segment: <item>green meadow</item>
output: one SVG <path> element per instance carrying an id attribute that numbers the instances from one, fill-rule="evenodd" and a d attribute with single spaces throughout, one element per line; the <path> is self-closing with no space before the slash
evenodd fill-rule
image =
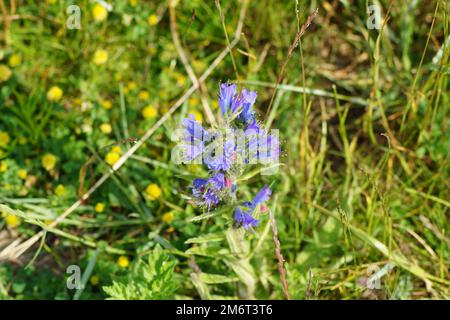
<path id="1" fill-rule="evenodd" d="M 449 117 L 450 95 L 450 1 L 252 0 L 166 1 L 120 0 L 97 1 L 79 0 L 0 0 L 0 299 L 448 299 L 450 295 L 450 138 Z M 206 165 L 175 162 L 173 156 L 183 119 L 190 117 L 207 128 L 224 126 L 227 118 L 221 111 L 219 87 L 230 83 L 258 94 L 253 107 L 257 121 L 268 130 L 278 130 L 281 153 L 271 175 L 263 165 L 244 165 L 230 181 L 237 184 L 237 202 L 226 201 L 207 209 L 193 199 L 192 180 L 210 176 Z M 265 184 L 272 190 L 269 199 L 253 211 L 258 222 L 248 228 L 233 215 L 235 208 L 252 199 Z"/>

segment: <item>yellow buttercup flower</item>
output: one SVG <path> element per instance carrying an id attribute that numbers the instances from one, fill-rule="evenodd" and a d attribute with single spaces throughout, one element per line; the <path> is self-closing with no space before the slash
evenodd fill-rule
<path id="1" fill-rule="evenodd" d="M 10 70 L 8 66 L 1 64 L 0 65 L 0 83 L 3 82 L 7 81 L 11 76 L 12 75 L 12 71 Z"/>
<path id="2" fill-rule="evenodd" d="M 149 119 L 154 118 L 158 115 L 158 111 L 157 110 L 154 106 L 150 105 L 149 105 L 142 110 L 142 114 L 145 119 Z"/>
<path id="3" fill-rule="evenodd" d="M 11 228 L 15 228 L 19 226 L 20 224 L 20 218 L 15 215 L 11 214 L 8 214 L 4 219 L 8 227 L 9 226 Z"/>
<path id="4" fill-rule="evenodd" d="M 122 268 L 127 268 L 129 266 L 129 262 L 128 258 L 124 256 L 120 256 L 117 261 L 117 264 Z"/>
<path id="5" fill-rule="evenodd" d="M 58 196 L 62 196 L 66 193 L 66 189 L 65 189 L 64 185 L 60 184 L 55 188 L 54 193 Z"/>
<path id="6" fill-rule="evenodd" d="M 148 24 L 151 26 L 156 26 L 154 25 L 158 24 L 158 16 L 154 14 L 153 14 L 148 17 Z"/>
<path id="7" fill-rule="evenodd" d="M 174 77 L 176 81 L 179 86 L 183 86 L 185 85 L 187 80 L 185 76 L 183 74 L 179 73 L 175 73 L 174 76 Z"/>
<path id="8" fill-rule="evenodd" d="M 44 155 L 42 159 L 42 166 L 43 166 L 45 170 L 50 171 L 54 169 L 57 160 L 56 158 L 53 154 L 47 153 L 49 154 Z"/>
<path id="9" fill-rule="evenodd" d="M 20 179 L 25 180 L 27 177 L 27 171 L 25 169 L 22 169 L 18 170 L 17 174 L 19 178 L 22 178 Z"/>
<path id="10" fill-rule="evenodd" d="M 145 191 L 147 195 L 150 200 L 155 200 L 161 196 L 162 192 L 162 191 L 158 185 L 153 183 L 151 184 L 149 184 L 145 190 Z"/>
<path id="11" fill-rule="evenodd" d="M 138 2 L 137 0 L 129 0 L 129 4 L 134 7 L 137 6 Z"/>
<path id="12" fill-rule="evenodd" d="M 199 122 L 201 122 L 203 119 L 203 114 L 196 110 L 191 110 L 187 113 L 190 114 L 194 115 L 195 120 Z"/>
<path id="13" fill-rule="evenodd" d="M 98 4 L 95 4 L 92 10 L 92 14 L 95 20 L 95 21 L 99 22 L 104 20 L 107 18 L 108 14 L 108 13 L 105 7 L 104 7 L 100 4 L 96 3 Z"/>
<path id="14" fill-rule="evenodd" d="M 139 99 L 141 100 L 145 100 L 149 99 L 149 92 L 144 90 L 145 91 L 141 91 L 138 96 Z"/>
<path id="15" fill-rule="evenodd" d="M 107 51 L 102 49 L 99 49 L 95 51 L 93 59 L 94 64 L 99 65 L 106 63 L 108 59 L 108 53 Z"/>
<path id="16" fill-rule="evenodd" d="M 137 83 L 133 81 L 129 82 L 127 85 L 127 89 L 130 91 L 132 91 L 136 89 L 137 87 Z"/>
<path id="17" fill-rule="evenodd" d="M 8 62 L 9 66 L 14 68 L 22 63 L 22 59 L 21 55 L 17 54 L 12 54 L 9 58 Z"/>
<path id="18" fill-rule="evenodd" d="M 172 212 L 169 212 L 165 213 L 162 217 L 162 221 L 166 223 L 171 223 L 173 221 L 174 217 L 173 213 Z"/>
<path id="19" fill-rule="evenodd" d="M 0 131 L 0 146 L 6 147 L 9 143 L 11 139 L 10 138 L 9 134 L 6 132 Z"/>
<path id="20" fill-rule="evenodd" d="M 104 211 L 105 205 L 106 204 L 99 202 L 101 203 L 97 203 L 95 206 L 95 211 L 98 213 L 100 213 Z"/>
<path id="21" fill-rule="evenodd" d="M 101 104 L 101 106 L 107 110 L 108 110 L 112 108 L 112 104 L 111 101 L 107 100 L 102 100 L 100 104 Z"/>
<path id="22" fill-rule="evenodd" d="M 7 163 L 5 162 L 7 161 L 0 161 L 0 173 L 3 173 L 7 171 L 8 167 Z"/>
<path id="23" fill-rule="evenodd" d="M 190 99 L 189 97 L 188 103 L 189 107 L 194 107 L 198 105 L 199 103 L 198 99 L 195 97 L 191 97 Z"/>
<path id="24" fill-rule="evenodd" d="M 73 101 L 73 103 L 77 106 L 81 106 L 83 101 L 82 100 L 81 98 L 75 98 Z"/>
<path id="25" fill-rule="evenodd" d="M 112 151 L 108 153 L 107 153 L 105 158 L 105 162 L 112 166 L 113 165 L 119 160 L 120 156 L 120 154 Z"/>
<path id="26" fill-rule="evenodd" d="M 25 145 L 28 141 L 26 137 L 20 137 L 18 141 L 20 145 Z"/>
<path id="27" fill-rule="evenodd" d="M 105 134 L 110 134 L 112 131 L 112 126 L 108 123 L 104 123 L 100 125 L 100 130 Z"/>
<path id="28" fill-rule="evenodd" d="M 111 151 L 116 153 L 121 154 L 122 152 L 121 147 L 119 146 L 113 146 L 111 149 Z"/>
<path id="29" fill-rule="evenodd" d="M 50 101 L 58 101 L 62 98 L 63 94 L 63 93 L 62 89 L 57 86 L 53 86 L 48 90 L 47 95 L 47 99 Z"/>
<path id="30" fill-rule="evenodd" d="M 99 281 L 99 277 L 97 275 L 93 275 L 92 277 L 91 275 L 90 282 L 93 286 L 94 286 L 98 285 Z"/>

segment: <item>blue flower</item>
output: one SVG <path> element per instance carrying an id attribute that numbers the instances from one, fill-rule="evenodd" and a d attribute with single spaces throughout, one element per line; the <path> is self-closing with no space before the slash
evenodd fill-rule
<path id="1" fill-rule="evenodd" d="M 258 206 L 256 205 L 262 204 L 267 201 L 270 197 L 272 192 L 268 186 L 267 188 L 266 184 L 257 194 L 252 201 L 244 203 L 243 205 L 250 208 L 249 212 L 250 211 L 252 211 Z"/>
<path id="2" fill-rule="evenodd" d="M 231 111 L 231 113 L 237 113 L 240 109 L 239 119 L 241 119 L 244 124 L 250 124 L 254 119 L 254 112 L 252 107 L 256 100 L 257 95 L 256 92 L 250 91 L 243 89 L 239 97 L 237 92 L 237 88 L 235 84 L 221 84 L 220 89 L 219 104 L 222 114 L 225 114 Z"/>
<path id="3" fill-rule="evenodd" d="M 240 119 L 245 123 L 247 124 L 252 123 L 255 121 L 254 111 L 253 111 L 252 107 L 256 100 L 257 95 L 256 92 L 250 91 L 245 90 L 247 89 L 243 89 L 241 95 L 242 110 L 240 115 Z"/>
<path id="4" fill-rule="evenodd" d="M 246 231 L 250 226 L 257 227 L 259 223 L 259 220 L 255 219 L 250 213 L 246 212 L 244 214 L 240 208 L 236 208 L 234 212 L 234 218 L 235 224 L 238 226 L 242 226 Z"/>
<path id="5" fill-rule="evenodd" d="M 248 157 L 246 160 L 247 163 L 257 163 L 258 160 L 265 162 L 277 161 L 279 157 L 280 153 L 280 143 L 278 137 L 274 135 L 267 134 L 267 130 L 261 128 L 254 119 L 246 129 L 244 133 L 248 140 Z"/>
<path id="6" fill-rule="evenodd" d="M 196 178 L 193 182 L 192 193 L 198 202 L 199 205 L 204 205 L 209 208 L 210 208 L 216 205 L 220 202 L 220 195 L 221 191 L 225 188 L 225 178 L 223 173 L 217 173 L 208 179 Z"/>
<path id="7" fill-rule="evenodd" d="M 220 86 L 219 101 L 220 111 L 221 109 L 222 114 L 226 114 L 228 110 L 231 110 L 232 105 L 235 98 L 237 86 L 234 84 L 221 84 Z"/>
<path id="8" fill-rule="evenodd" d="M 205 146 L 204 141 L 210 138 L 208 131 L 204 129 L 201 125 L 195 121 L 195 117 L 192 115 L 189 116 L 191 117 L 183 119 L 183 124 L 185 128 L 184 133 L 184 141 L 186 142 L 184 145 L 184 161 L 191 161 L 203 153 Z"/>
<path id="9" fill-rule="evenodd" d="M 207 165 L 210 170 L 219 171 L 219 170 L 226 171 L 230 168 L 234 158 L 233 155 L 235 151 L 235 145 L 234 140 L 227 139 L 223 145 L 211 144 L 211 149 L 207 150 L 210 152 L 205 152 L 204 159 L 205 164 Z"/>

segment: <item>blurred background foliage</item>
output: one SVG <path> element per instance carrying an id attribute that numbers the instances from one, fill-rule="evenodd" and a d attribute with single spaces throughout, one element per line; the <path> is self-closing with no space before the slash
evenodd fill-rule
<path id="1" fill-rule="evenodd" d="M 255 233 L 233 233 L 222 218 L 194 220 L 201 212 L 188 203 L 189 182 L 182 177 L 206 175 L 198 165 L 178 166 L 169 161 L 174 143 L 171 138 L 181 119 L 191 113 L 208 124 L 200 99 L 205 99 L 216 115 L 219 82 L 233 81 L 258 93 L 256 107 L 260 119 L 266 119 L 274 129 L 279 129 L 283 152 L 278 175 L 252 177 L 242 191 L 248 199 L 263 183 L 271 183 L 274 191 L 270 204 L 275 217 L 287 270 L 290 295 L 296 299 L 408 299 L 449 297 L 449 126 L 449 1 L 343 1 L 219 1 L 183 1 L 109 1 L 113 10 L 107 11 L 100 1 L 76 0 L 81 12 L 81 29 L 67 29 L 68 7 L 73 1 L 1 0 L 0 99 L 0 249 L 17 239 L 25 239 L 42 230 L 78 199 L 82 167 L 89 161 L 83 186 L 86 191 L 132 144 L 126 139 L 142 137 L 192 84 L 176 51 L 170 26 L 169 3 L 174 5 L 180 42 L 196 75 L 201 75 L 235 35 L 242 6 L 247 5 L 242 33 L 238 44 L 197 91 L 147 140 L 119 171 L 74 212 L 20 258 L 0 262 L 0 299 L 204 298 L 237 298 L 284 299 L 268 218 L 264 215 Z M 293 53 L 269 111 L 269 106 L 279 74 L 298 29 L 316 7 L 320 12 Z M 375 4 L 388 19 L 382 30 L 367 29 L 368 6 Z M 83 273 L 83 290 L 67 290 L 68 265 L 79 265 Z M 389 264 L 395 267 L 382 277 L 380 289 L 367 288 L 367 280 L 374 269 L 381 270 Z"/>

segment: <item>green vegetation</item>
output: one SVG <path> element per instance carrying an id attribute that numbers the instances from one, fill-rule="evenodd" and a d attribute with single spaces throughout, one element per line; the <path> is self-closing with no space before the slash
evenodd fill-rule
<path id="1" fill-rule="evenodd" d="M 217 298 L 294 299 L 448 299 L 450 295 L 450 211 L 450 129 L 448 125 L 450 98 L 449 0 L 423 1 L 270 1 L 151 1 L 133 0 L 111 1 L 111 12 L 95 1 L 79 0 L 81 30 L 67 27 L 68 19 L 76 19 L 76 11 L 66 11 L 75 1 L 0 1 L 0 224 L 0 299 L 213 299 Z M 234 228 L 224 216 L 233 214 L 230 206 L 206 214 L 189 201 L 191 179 L 208 175 L 201 165 L 178 165 L 171 161 L 175 130 L 180 128 L 181 120 L 191 114 L 208 125 L 219 120 L 218 99 L 219 83 L 229 81 L 257 92 L 256 114 L 278 132 L 283 147 L 278 174 L 265 176 L 250 171 L 239 190 L 243 199 L 251 199 L 264 183 L 274 191 L 267 204 L 274 216 L 281 252 L 285 260 L 284 269 L 279 267 L 269 213 L 261 214 L 259 227 L 249 231 Z M 381 29 L 367 29 L 368 6 L 375 4 L 382 12 Z M 79 266 L 81 287 L 72 290 L 66 286 L 72 274 L 65 271 L 72 265 Z M 296 35 L 316 7 L 319 13 L 301 38 L 298 47 L 293 46 Z M 382 274 L 379 288 L 372 286 L 373 274 Z M 285 269 L 289 293 L 284 290 L 280 276 Z"/>

